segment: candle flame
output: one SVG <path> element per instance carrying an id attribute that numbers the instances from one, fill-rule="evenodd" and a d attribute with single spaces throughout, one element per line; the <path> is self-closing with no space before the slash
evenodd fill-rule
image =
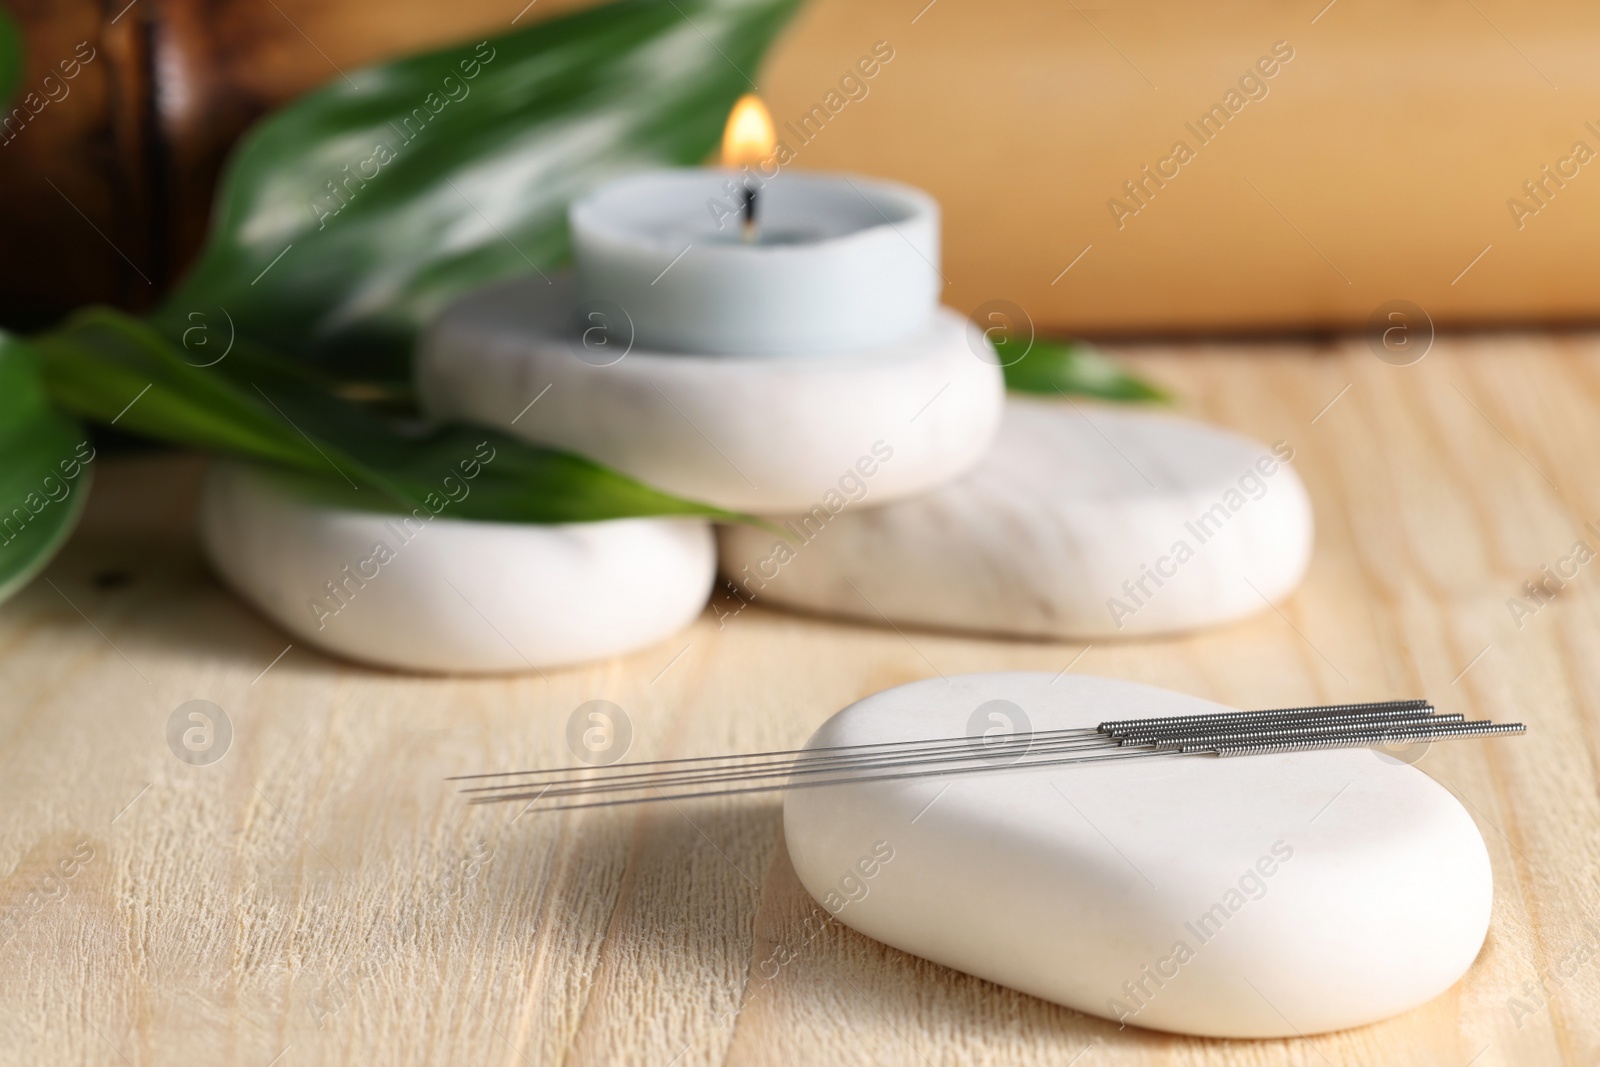
<path id="1" fill-rule="evenodd" d="M 753 94 L 746 94 L 735 103 L 725 127 L 722 144 L 722 161 L 725 166 L 736 167 L 763 162 L 772 155 L 776 145 L 775 129 L 769 112 L 759 97 Z"/>

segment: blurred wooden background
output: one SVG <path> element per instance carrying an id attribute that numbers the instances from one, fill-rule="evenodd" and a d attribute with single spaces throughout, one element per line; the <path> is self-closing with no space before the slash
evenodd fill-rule
<path id="1" fill-rule="evenodd" d="M 948 303 L 965 310 L 996 297 L 1020 303 L 1041 325 L 1089 334 L 1359 327 L 1384 300 L 1411 299 L 1441 325 L 1597 319 L 1593 248 L 1600 237 L 1600 167 L 1571 162 L 1576 141 L 1600 151 L 1600 70 L 1590 58 L 1600 35 L 1600 8 L 1571 0 L 1374 3 L 1370 0 L 1239 0 L 1233 3 L 902 0 L 811 0 L 757 78 L 781 126 L 821 104 L 854 62 L 885 41 L 894 57 L 799 150 L 799 166 L 892 175 L 930 189 L 946 207 Z M 54 101 L 0 148 L 0 239 L 12 253 L 0 267 L 0 320 L 37 324 L 89 300 L 147 307 L 190 260 L 203 235 L 212 188 L 229 145 L 265 109 L 345 72 L 387 56 L 505 31 L 577 5 L 558 0 L 135 0 L 6 0 L 29 34 L 25 94 L 86 42 L 95 55 Z M 1280 41 L 1294 54 L 1208 145 L 1188 130 Z M 1169 155 L 1179 139 L 1196 154 L 1138 204 L 1123 187 Z M 1139 212 L 1114 220 L 1112 197 Z M 1537 210 L 1513 217 L 1512 197 Z"/>

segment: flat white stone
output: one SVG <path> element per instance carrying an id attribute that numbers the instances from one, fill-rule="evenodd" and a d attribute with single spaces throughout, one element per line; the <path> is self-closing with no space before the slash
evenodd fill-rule
<path id="1" fill-rule="evenodd" d="M 1244 617 L 1291 592 L 1305 572 L 1312 546 L 1314 519 L 1303 483 L 1283 459 L 1293 448 L 1262 444 L 1198 422 L 1158 412 L 1010 396 L 996 444 L 975 470 L 928 495 L 871 509 L 819 510 L 776 520 L 791 530 L 791 544 L 760 528 L 725 528 L 719 533 L 722 571 L 746 599 L 868 619 L 1028 636 L 1093 638 L 1179 631 Z"/>
<path id="2" fill-rule="evenodd" d="M 1364 749 L 1236 757 L 1177 757 L 791 789 L 784 802 L 785 835 L 793 865 L 806 889 L 843 923 L 897 948 L 1082 1011 L 1153 1029 L 1225 1037 L 1285 1037 L 1362 1025 L 1408 1010 L 1446 991 L 1471 965 L 1486 935 L 1493 896 L 1487 850 L 1469 815 L 1448 791 L 1417 769 Z M 811 747 L 968 735 L 1027 719 L 1034 731 L 1093 726 L 1102 720 L 1234 710 L 1174 692 L 1116 679 L 1020 672 L 958 676 L 911 683 L 868 697 L 832 717 L 811 739 Z"/>
<path id="3" fill-rule="evenodd" d="M 867 351 L 785 356 L 696 355 L 628 349 L 625 336 L 608 340 L 598 326 L 581 331 L 569 280 L 517 279 L 467 296 L 447 309 L 426 333 L 419 347 L 416 370 L 419 399 L 430 415 L 495 425 L 527 440 L 567 448 L 671 492 L 731 509 L 769 513 L 808 508 L 825 500 L 851 498 L 876 504 L 923 492 L 959 476 L 982 459 L 998 427 L 1004 392 L 1000 367 L 973 354 L 985 344 L 970 321 L 941 308 L 924 330 L 903 341 Z"/>
<path id="4" fill-rule="evenodd" d="M 464 521 L 440 515 L 428 519 L 359 510 L 314 495 L 295 477 L 255 466 L 219 461 L 206 477 L 200 507 L 200 533 L 208 560 L 228 585 L 299 641 L 352 659 L 405 670 L 455 673 L 520 671 L 618 655 L 663 639 L 696 619 L 706 602 L 714 575 L 714 543 L 707 523 L 690 519 L 648 518 L 548 525 Z"/>

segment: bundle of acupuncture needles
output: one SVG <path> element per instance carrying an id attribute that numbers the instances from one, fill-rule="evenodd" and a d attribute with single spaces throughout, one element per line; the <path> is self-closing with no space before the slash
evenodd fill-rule
<path id="1" fill-rule="evenodd" d="M 848 783 L 986 773 L 1118 760 L 1191 756 L 1230 757 L 1336 748 L 1397 746 L 1457 738 L 1526 732 L 1524 724 L 1466 720 L 1462 714 L 1439 714 L 1423 699 L 1106 721 L 1095 727 L 1022 732 L 993 737 L 966 736 L 762 752 L 731 756 L 696 757 L 463 776 L 449 780 L 483 783 L 462 787 L 472 803 L 528 802 L 527 811 L 558 811 L 827 786 Z"/>

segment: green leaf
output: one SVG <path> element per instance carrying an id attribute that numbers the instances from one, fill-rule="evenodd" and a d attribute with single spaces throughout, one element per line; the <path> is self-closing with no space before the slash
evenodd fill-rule
<path id="1" fill-rule="evenodd" d="M 80 424 L 51 405 L 40 377 L 37 354 L 25 341 L 0 332 L 0 484 L 0 601 L 10 597 L 48 563 L 76 525 L 88 495 L 93 450 Z"/>
<path id="2" fill-rule="evenodd" d="M 201 258 L 155 320 L 173 338 L 186 327 L 189 313 L 230 314 L 242 335 L 349 376 L 391 382 L 407 380 L 410 345 L 418 329 L 456 295 L 502 277 L 555 269 L 568 254 L 567 203 L 611 176 L 645 167 L 701 163 L 717 143 L 727 113 L 798 0 L 625 0 L 537 24 L 476 46 L 469 44 L 357 71 L 281 109 L 248 134 L 227 168 L 208 245 Z"/>
<path id="3" fill-rule="evenodd" d="M 1082 342 L 1035 338 L 1020 355 L 1010 350 L 1022 343 L 1018 340 L 999 335 L 993 338 L 1008 389 L 1021 392 L 1080 395 L 1121 402 L 1170 402 L 1171 398 L 1166 391 L 1138 377 L 1098 350 Z"/>
<path id="4" fill-rule="evenodd" d="M 193 359 L 143 322 L 107 308 L 83 310 L 58 331 L 36 338 L 48 390 L 59 404 L 83 417 L 153 438 L 270 463 L 319 480 L 322 492 L 348 505 L 378 511 L 438 510 L 446 498 L 453 518 L 536 523 L 581 522 L 650 515 L 684 515 L 744 522 L 743 516 L 666 494 L 572 453 L 530 445 L 496 430 L 464 426 L 403 430 L 360 404 L 341 398 L 295 361 L 262 351 L 241 340 L 222 355 Z"/>
<path id="5" fill-rule="evenodd" d="M 25 69 L 25 49 L 23 36 L 16 22 L 3 5 L 0 5 L 0 105 L 8 103 Z"/>

